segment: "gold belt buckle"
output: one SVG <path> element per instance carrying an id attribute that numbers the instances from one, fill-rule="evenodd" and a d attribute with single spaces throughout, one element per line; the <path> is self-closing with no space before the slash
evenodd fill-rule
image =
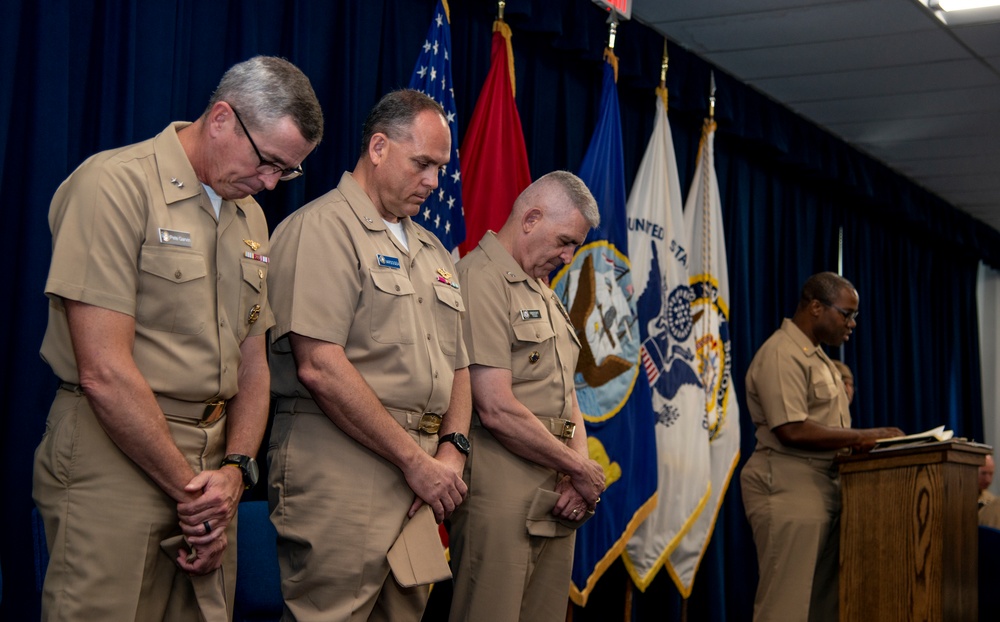
<path id="1" fill-rule="evenodd" d="M 560 436 L 565 439 L 570 439 L 574 438 L 575 434 L 576 424 L 570 421 L 566 420 L 563 424 L 563 428 Z"/>
<path id="2" fill-rule="evenodd" d="M 201 419 L 198 424 L 199 428 L 207 427 L 213 424 L 219 420 L 225 412 L 226 400 L 215 400 L 207 402 Z"/>
<path id="3" fill-rule="evenodd" d="M 421 416 L 418 426 L 419 431 L 429 434 L 436 434 L 440 427 L 443 418 L 439 415 L 431 413 L 426 413 Z"/>

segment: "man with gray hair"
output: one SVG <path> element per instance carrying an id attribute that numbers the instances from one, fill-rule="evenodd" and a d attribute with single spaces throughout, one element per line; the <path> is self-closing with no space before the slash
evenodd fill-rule
<path id="1" fill-rule="evenodd" d="M 570 262 L 591 228 L 599 225 L 598 205 L 581 179 L 570 173 L 558 170 L 535 181 L 515 201 L 511 215 L 498 233 L 487 232 L 477 247 L 457 264 L 466 310 L 462 324 L 469 357 L 474 411 L 470 435 L 472 450 L 463 472 L 470 496 L 453 514 L 449 541 L 455 582 L 450 618 L 452 622 L 507 620 L 559 621 L 565 619 L 576 529 L 593 511 L 606 482 L 602 466 L 589 458 L 583 418 L 576 398 L 574 376 L 581 345 L 566 311 L 546 282 L 551 272 Z"/>
<path id="2" fill-rule="evenodd" d="M 840 487 L 838 471 L 832 460 L 838 453 L 871 449 L 876 440 L 903 434 L 895 427 L 852 429 L 848 397 L 841 375 L 820 344 L 837 347 L 849 340 L 859 312 L 859 295 L 849 280 L 829 271 L 811 276 L 804 285 L 796 311 L 758 350 L 746 374 L 747 405 L 756 430 L 757 446 L 740 474 L 743 499 L 757 551 L 760 576 L 754 607 L 754 621 L 800 622 L 838 619 L 838 586 Z"/>
<path id="3" fill-rule="evenodd" d="M 266 426 L 269 400 L 265 332 L 274 322 L 267 302 L 268 228 L 262 210 L 250 195 L 302 174 L 301 163 L 322 139 L 323 115 L 308 79 L 291 63 L 275 57 L 256 57 L 228 70 L 201 117 L 193 123 L 173 123 L 151 140 L 91 156 L 59 187 L 51 203 L 52 260 L 45 291 L 49 298 L 49 322 L 40 353 L 62 382 L 49 413 L 45 434 L 35 454 L 33 496 L 43 518 L 50 557 L 42 598 L 43 620 L 230 620 L 235 580 L 236 509 L 243 491 L 257 480 L 255 456 Z"/>
<path id="4" fill-rule="evenodd" d="M 359 159 L 353 171 L 344 173 L 337 188 L 294 212 L 274 231 L 271 296 L 276 325 L 270 336 L 273 393 L 278 397 L 268 452 L 271 517 L 278 531 L 278 553 L 286 620 L 310 621 L 351 620 L 420 621 L 429 595 L 428 578 L 402 573 L 434 556 L 448 574 L 437 527 L 462 501 L 468 491 L 461 478 L 466 453 L 471 397 L 460 315 L 464 307 L 448 248 L 412 219 L 433 190 L 450 157 L 451 137 L 443 109 L 434 100 L 412 89 L 388 93 L 373 109 L 365 122 Z M 390 564 L 390 549 L 406 527 L 408 536 L 403 567 Z M 433 549 L 423 557 L 416 549 Z"/>

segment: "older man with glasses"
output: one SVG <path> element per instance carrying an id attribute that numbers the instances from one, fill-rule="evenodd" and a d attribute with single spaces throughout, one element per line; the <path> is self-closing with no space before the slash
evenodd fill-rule
<path id="1" fill-rule="evenodd" d="M 741 473 L 743 499 L 757 549 L 760 577 L 754 608 L 754 622 L 838 620 L 838 580 L 840 499 L 839 476 L 832 460 L 837 453 L 870 449 L 877 439 L 903 434 L 897 427 L 852 429 L 848 398 L 841 375 L 820 345 L 839 347 L 849 339 L 858 317 L 859 297 L 851 282 L 830 271 L 810 276 L 803 288 L 796 311 L 758 350 L 746 374 L 747 405 L 756 430 L 757 446 Z"/>
<path id="2" fill-rule="evenodd" d="M 46 432 L 36 452 L 33 495 L 44 521 L 51 556 L 43 592 L 43 620 L 229 620 L 234 593 L 236 508 L 243 491 L 257 482 L 256 454 L 266 426 L 270 393 L 264 334 L 274 323 L 267 300 L 268 228 L 262 210 L 250 195 L 302 174 L 301 163 L 322 139 L 323 114 L 307 77 L 291 63 L 275 57 L 255 57 L 227 70 L 202 116 L 193 123 L 173 123 L 153 139 L 91 156 L 60 186 L 51 203 L 52 259 L 45 291 L 50 300 L 49 322 L 40 353 L 62 381 L 48 416 Z"/>

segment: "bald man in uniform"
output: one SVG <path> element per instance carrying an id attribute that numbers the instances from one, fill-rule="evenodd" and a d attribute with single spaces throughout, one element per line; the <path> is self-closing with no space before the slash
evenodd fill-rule
<path id="1" fill-rule="evenodd" d="M 477 248 L 459 262 L 458 270 L 467 309 L 462 326 L 469 354 L 474 410 L 471 432 L 472 452 L 463 472 L 470 494 L 452 518 L 449 542 L 455 579 L 450 618 L 451 622 L 558 621 L 565 620 L 576 528 L 595 506 L 606 483 L 601 466 L 589 458 L 583 419 L 576 399 L 574 374 L 581 345 L 567 314 L 545 280 L 552 271 L 571 261 L 576 248 L 600 221 L 597 204 L 581 179 L 570 173 L 558 170 L 535 181 L 516 200 L 509 218 L 499 233 L 487 232 Z M 533 503 L 547 498 L 539 514 L 529 515 Z M 556 531 L 542 534 L 537 528 L 556 527 Z"/>
<path id="2" fill-rule="evenodd" d="M 838 347 L 847 341 L 857 321 L 859 297 L 852 283 L 830 271 L 811 276 L 804 285 L 796 311 L 758 350 L 746 374 L 747 405 L 756 430 L 757 447 L 740 473 L 743 499 L 757 549 L 760 578 L 754 606 L 754 622 L 775 621 L 788 622 L 838 619 L 838 581 L 840 490 L 839 475 L 833 463 L 834 456 L 843 451 L 871 449 L 876 439 L 902 435 L 898 427 L 852 429 L 846 392 L 840 374 L 820 344 Z"/>
<path id="3" fill-rule="evenodd" d="M 419 621 L 428 600 L 428 585 L 402 587 L 392 576 L 386 554 L 410 517 L 425 503 L 439 523 L 461 503 L 468 490 L 462 479 L 471 406 L 467 355 L 462 339 L 461 313 L 464 308 L 449 250 L 436 237 L 411 219 L 432 191 L 450 157 L 450 132 L 441 106 L 418 91 L 404 90 L 387 94 L 370 113 L 364 125 L 360 157 L 353 171 L 343 175 L 337 188 L 295 212 L 276 229 L 273 237 L 271 299 L 277 324 L 271 335 L 272 389 L 278 398 L 269 447 L 269 499 L 279 538 L 278 551 L 286 620 L 310 621 L 363 620 Z M 431 520 L 418 540 L 435 543 L 444 563 L 437 528 Z"/>
<path id="4" fill-rule="evenodd" d="M 242 491 L 256 480 L 255 456 L 266 426 L 269 382 L 264 331 L 274 322 L 267 303 L 268 229 L 262 210 L 250 195 L 302 174 L 300 164 L 322 138 L 323 115 L 308 79 L 292 63 L 273 57 L 255 57 L 227 70 L 202 116 L 193 123 L 173 123 L 152 140 L 91 156 L 59 188 L 51 203 L 52 261 L 45 290 L 49 298 L 49 322 L 40 353 L 61 380 L 35 459 L 33 496 L 44 520 L 50 559 L 41 601 L 44 620 L 230 620 L 235 581 L 235 514 Z"/>

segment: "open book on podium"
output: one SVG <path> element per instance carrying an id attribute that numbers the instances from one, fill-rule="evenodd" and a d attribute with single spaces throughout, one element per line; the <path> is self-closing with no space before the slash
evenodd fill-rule
<path id="1" fill-rule="evenodd" d="M 947 441 L 953 438 L 953 431 L 945 429 L 944 425 L 922 432 L 908 435 L 878 439 L 871 452 L 893 450 L 920 445 L 942 442 Z"/>

